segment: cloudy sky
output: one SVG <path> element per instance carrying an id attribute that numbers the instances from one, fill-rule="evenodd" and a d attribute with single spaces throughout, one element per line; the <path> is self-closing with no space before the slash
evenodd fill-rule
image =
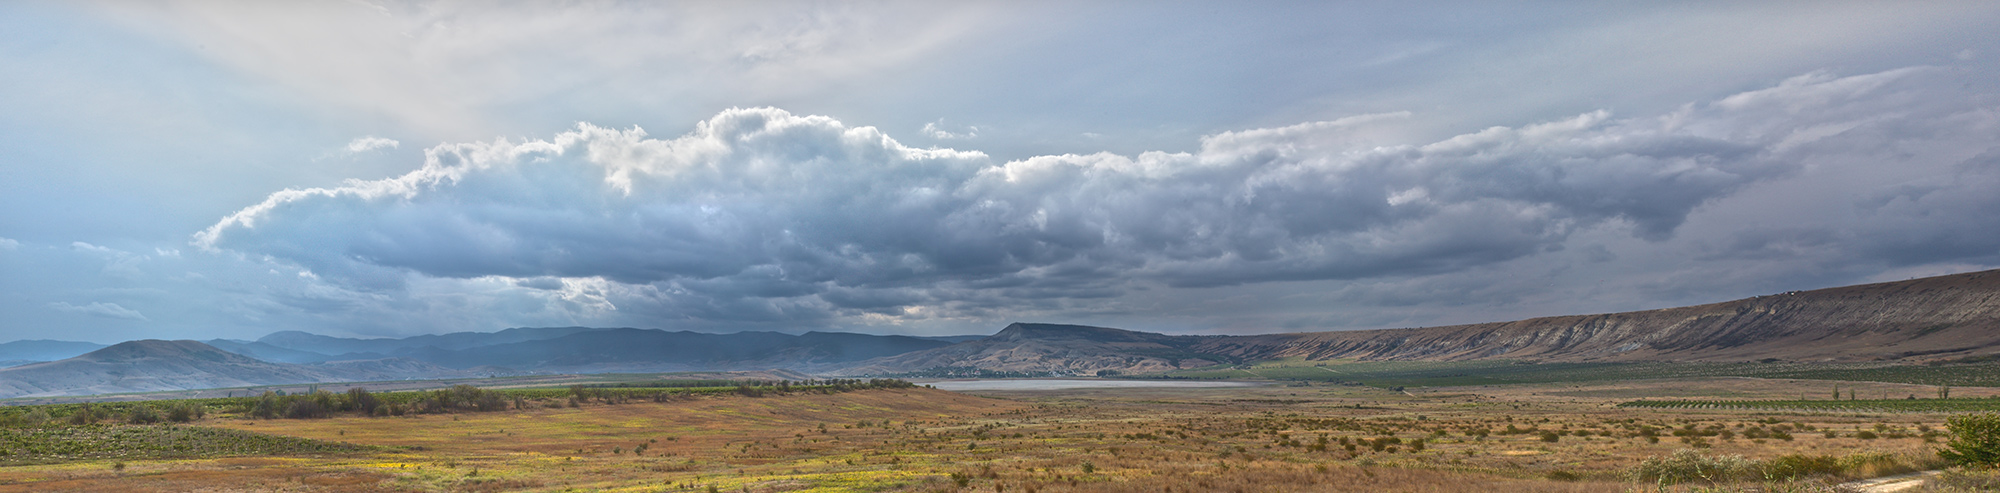
<path id="1" fill-rule="evenodd" d="M 0 2 L 0 339 L 254 338 L 281 329 L 366 337 L 556 325 L 923 334 L 989 333 L 1012 321 L 1070 322 L 1179 333 L 1243 333 L 1421 326 L 1679 306 L 1787 291 L 2000 267 L 2000 75 L 2000 5 L 1993 2 L 1295 2 L 869 2 L 865 3 L 353 2 Z"/>

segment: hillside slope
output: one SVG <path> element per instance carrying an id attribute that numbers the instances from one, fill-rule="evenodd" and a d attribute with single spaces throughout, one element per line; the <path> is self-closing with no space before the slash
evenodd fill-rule
<path id="1" fill-rule="evenodd" d="M 1704 305 L 1634 312 L 1537 318 L 1518 321 L 1409 329 L 1282 334 L 1213 338 L 1194 347 L 1199 352 L 1249 359 L 1300 357 L 1316 360 L 1338 358 L 1450 360 L 1509 358 L 1561 361 L 1751 361 L 1769 358 L 1793 361 L 1923 361 L 2000 353 L 2000 270 L 1779 294 Z"/>
<path id="2" fill-rule="evenodd" d="M 121 343 L 68 359 L 0 369 L 0 397 L 83 395 L 306 383 L 368 381 L 413 378 L 444 378 L 472 375 L 412 360 L 396 359 L 333 362 L 313 365 L 300 365 L 266 362 L 230 352 L 196 341 L 139 340 Z"/>
<path id="3" fill-rule="evenodd" d="M 0 370 L 0 397 L 59 395 L 83 395 L 104 393 L 226 387 L 322 381 L 326 375 L 290 365 L 268 363 L 221 350 L 195 341 L 140 340 L 121 343 L 69 359 L 28 365 Z"/>
<path id="4" fill-rule="evenodd" d="M 1550 361 L 1753 361 L 1767 359 L 1832 362 L 1893 361 L 1918 362 L 2000 354 L 2000 270 L 1919 279 L 1786 293 L 1704 305 L 1622 313 L 1547 317 L 1516 321 L 1421 328 L 1234 336 L 1175 336 L 1093 327 L 1016 323 L 992 337 L 941 348 L 876 359 L 835 371 L 841 375 L 902 374 L 942 368 L 974 368 L 997 371 L 1085 374 L 1107 369 L 1128 372 L 1154 372 L 1222 362 L 1278 359 L 1464 360 L 1498 358 Z"/>

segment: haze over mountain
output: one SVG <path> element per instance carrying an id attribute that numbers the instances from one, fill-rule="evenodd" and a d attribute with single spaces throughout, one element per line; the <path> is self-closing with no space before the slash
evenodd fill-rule
<path id="1" fill-rule="evenodd" d="M 0 343 L 0 367 L 15 366 L 28 363 L 65 359 L 103 348 L 105 345 L 87 342 L 47 340 L 23 340 Z"/>

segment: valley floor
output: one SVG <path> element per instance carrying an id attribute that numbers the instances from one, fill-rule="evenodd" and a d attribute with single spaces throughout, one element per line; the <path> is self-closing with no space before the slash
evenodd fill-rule
<path id="1" fill-rule="evenodd" d="M 921 388 L 762 397 L 718 396 L 678 402 L 588 403 L 575 407 L 552 401 L 534 409 L 405 417 L 255 420 L 213 415 L 197 425 L 381 447 L 373 451 L 318 456 L 160 460 L 100 460 L 0 467 L 0 491 L 964 491 L 1049 492 L 1088 491 L 1179 492 L 1206 491 L 1652 491 L 1655 485 L 1632 481 L 1627 473 L 1644 460 L 1695 447 L 1707 455 L 1766 459 L 1791 454 L 1835 457 L 1848 462 L 1842 473 L 1787 484 L 1809 492 L 1840 481 L 1926 467 L 1943 414 L 1770 412 L 1622 408 L 1615 405 L 1641 396 L 1790 399 L 1826 384 L 1744 378 L 1432 388 L 1405 392 L 1345 385 L 992 391 L 974 395 Z M 1868 384 L 1862 391 L 1923 393 L 1929 387 Z"/>

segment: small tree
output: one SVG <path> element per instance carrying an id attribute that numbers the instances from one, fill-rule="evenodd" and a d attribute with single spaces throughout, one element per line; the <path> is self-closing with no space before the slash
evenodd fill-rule
<path id="1" fill-rule="evenodd" d="M 375 396 L 364 388 L 360 387 L 352 387 L 347 392 L 348 401 L 354 409 L 364 416 L 374 415 L 377 407 L 379 407 L 381 403 Z"/>
<path id="2" fill-rule="evenodd" d="M 2000 464 L 2000 414 L 1989 412 L 1956 415 L 1947 419 L 1949 439 L 1943 449 L 1937 450 L 1940 457 L 1956 465 L 1985 468 Z"/>

